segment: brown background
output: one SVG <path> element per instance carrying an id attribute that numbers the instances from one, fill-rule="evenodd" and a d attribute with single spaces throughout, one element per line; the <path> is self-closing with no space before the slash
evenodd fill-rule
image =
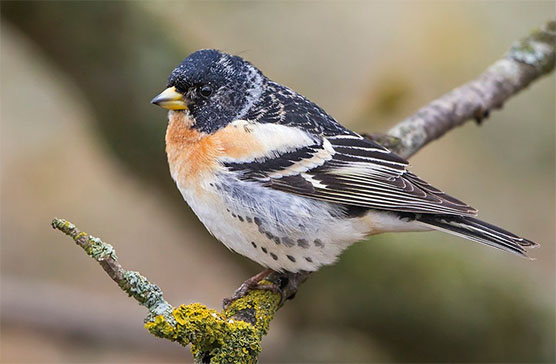
<path id="1" fill-rule="evenodd" d="M 8 362 L 175 362 L 191 360 L 183 348 L 150 336 L 141 326 L 145 311 L 124 295 L 82 251 L 48 225 L 53 216 L 64 217 L 115 246 L 122 263 L 158 283 L 172 304 L 199 302 L 215 307 L 259 267 L 229 252 L 201 227 L 171 183 L 162 146 L 166 115 L 147 102 L 165 86 L 165 77 L 189 52 L 201 48 L 217 48 L 246 57 L 273 79 L 289 86 L 318 103 L 345 125 L 361 132 L 382 132 L 432 99 L 474 77 L 505 52 L 512 42 L 555 14 L 553 2 L 406 3 L 366 2 L 182 3 L 177 2 L 39 3 L 2 3 L 1 46 L 1 361 Z M 439 233 L 383 235 L 351 247 L 338 263 L 312 276 L 292 302 L 279 312 L 263 345 L 262 362 L 417 362 L 421 361 L 554 362 L 555 252 L 555 78 L 552 74 L 516 97 L 479 127 L 470 123 L 427 147 L 411 160 L 413 172 L 479 209 L 481 217 L 541 243 L 532 262 Z"/>

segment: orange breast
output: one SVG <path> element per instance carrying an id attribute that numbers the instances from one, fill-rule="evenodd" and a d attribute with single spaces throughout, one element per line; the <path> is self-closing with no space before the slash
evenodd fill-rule
<path id="1" fill-rule="evenodd" d="M 186 188 L 197 187 L 203 178 L 210 175 L 219 167 L 216 159 L 218 152 L 218 147 L 208 135 L 201 133 L 195 129 L 191 128 L 192 122 L 184 112 L 171 112 L 168 126 L 166 134 L 166 149 L 171 175 L 181 188 Z"/>
<path id="2" fill-rule="evenodd" d="M 171 112 L 166 135 L 166 150 L 171 173 L 173 177 L 181 188 L 197 188 L 205 180 L 209 180 L 220 168 L 220 160 L 226 159 L 239 160 L 247 160 L 265 155 L 265 148 L 249 131 L 249 129 L 241 125 L 231 124 L 219 130 L 213 134 L 202 133 L 192 127 L 193 122 L 184 112 Z"/>

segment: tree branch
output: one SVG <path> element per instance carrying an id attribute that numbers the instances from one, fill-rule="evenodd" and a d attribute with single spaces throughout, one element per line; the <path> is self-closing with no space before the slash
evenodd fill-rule
<path id="1" fill-rule="evenodd" d="M 493 64 L 481 75 L 477 79 L 457 88 L 435 100 L 389 130 L 386 136 L 371 137 L 404 158 L 409 158 L 430 142 L 440 137 L 452 129 L 470 120 L 475 120 L 479 123 L 488 116 L 491 110 L 500 108 L 509 98 L 525 88 L 540 77 L 553 71 L 555 66 L 556 20 L 551 20 L 522 40 L 516 41 L 504 57 Z"/>
<path id="2" fill-rule="evenodd" d="M 198 363 L 212 362 L 219 363 L 255 363 L 261 349 L 260 344 L 263 336 L 268 332 L 270 323 L 275 313 L 282 304 L 280 295 L 269 291 L 249 291 L 246 296 L 232 302 L 222 313 L 198 303 L 173 307 L 163 298 L 163 293 L 160 288 L 138 273 L 124 269 L 118 261 L 114 248 L 100 239 L 81 231 L 69 221 L 55 218 L 52 222 L 52 227 L 71 237 L 90 257 L 97 261 L 112 280 L 125 292 L 134 298 L 149 311 L 145 321 L 145 327 L 156 336 L 178 342 L 182 345 L 192 344 L 192 351 Z M 280 274 L 273 272 L 264 278 L 262 282 L 280 287 L 286 298 L 294 295 L 298 284 L 305 280 L 308 274 Z"/>
<path id="3" fill-rule="evenodd" d="M 270 291 L 250 291 L 243 297 L 233 302 L 221 312 L 216 311 L 198 303 L 174 307 L 164 300 L 162 291 L 139 273 L 125 270 L 118 261 L 113 247 L 92 236 L 80 231 L 71 223 L 62 219 L 53 219 L 52 226 L 73 238 L 76 243 L 83 248 L 88 255 L 98 262 L 110 277 L 121 289 L 149 310 L 144 325 L 154 335 L 186 345 L 191 344 L 196 363 L 255 363 L 261 349 L 260 342 L 268 330 L 275 313 L 282 306 L 280 295 Z M 537 79 L 553 70 L 555 65 L 556 20 L 551 20 L 522 40 L 516 42 L 504 57 L 496 62 L 476 79 L 440 97 L 391 129 L 386 136 L 371 137 L 405 158 L 410 157 L 427 144 L 467 121 L 474 119 L 480 122 L 493 109 L 500 108 L 505 101 Z M 266 276 L 260 283 L 276 285 L 281 288 L 285 298 L 293 298 L 299 285 L 305 281 L 309 274 L 305 272 L 294 274 L 289 273 L 281 274 L 274 272 Z"/>

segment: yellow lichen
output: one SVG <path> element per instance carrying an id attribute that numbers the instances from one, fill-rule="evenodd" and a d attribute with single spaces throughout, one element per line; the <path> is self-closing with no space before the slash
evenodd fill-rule
<path id="1" fill-rule="evenodd" d="M 88 234 L 84 232 L 81 232 L 75 236 L 74 239 L 75 240 L 77 240 L 83 237 L 86 237 Z"/>
<path id="2" fill-rule="evenodd" d="M 270 322 L 280 303 L 280 296 L 270 291 L 256 290 L 248 292 L 245 296 L 235 301 L 222 313 L 198 303 L 173 307 L 165 301 L 161 289 L 136 272 L 125 270 L 118 264 L 116 255 L 112 246 L 101 241 L 100 239 L 79 231 L 74 225 L 64 219 L 53 219 L 52 226 L 70 236 L 94 259 L 100 262 L 110 260 L 110 264 L 102 266 L 106 269 L 110 269 L 110 277 L 126 292 L 150 310 L 144 327 L 153 335 L 186 345 L 191 344 L 191 349 L 197 362 L 224 363 L 255 363 L 261 350 L 260 340 L 268 331 Z M 273 284 L 268 281 L 262 281 L 261 284 Z"/>
<path id="3" fill-rule="evenodd" d="M 254 319 L 256 328 L 261 337 L 267 333 L 275 312 L 276 312 L 280 303 L 280 296 L 276 293 L 266 290 L 255 290 L 250 292 L 245 296 L 233 302 L 226 310 L 224 314 L 228 317 L 232 317 L 241 314 L 242 311 L 249 310 L 254 310 Z M 265 281 L 261 281 L 260 284 L 269 285 L 273 282 Z"/>
<path id="4" fill-rule="evenodd" d="M 178 337 L 176 335 L 175 328 L 166 321 L 162 315 L 159 315 L 154 318 L 154 321 L 145 323 L 145 328 L 152 334 L 159 337 L 169 339 L 173 341 L 177 341 Z M 185 342 L 184 345 L 188 345 Z"/>
<path id="5" fill-rule="evenodd" d="M 183 305 L 173 309 L 171 317 L 167 318 L 162 315 L 157 316 L 151 321 L 144 324 L 148 331 L 157 336 L 178 342 L 183 345 L 191 344 L 191 350 L 197 360 L 208 360 L 212 363 L 254 363 L 261 349 L 260 342 L 263 333 L 255 326 L 243 321 L 234 319 L 198 303 Z M 251 305 L 240 305 L 245 308 Z"/>

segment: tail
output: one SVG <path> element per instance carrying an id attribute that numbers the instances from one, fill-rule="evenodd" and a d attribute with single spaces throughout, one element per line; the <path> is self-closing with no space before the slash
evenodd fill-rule
<path id="1" fill-rule="evenodd" d="M 477 242 L 506 251 L 528 258 L 526 248 L 533 248 L 539 245 L 535 242 L 520 237 L 510 232 L 475 218 L 465 216 L 445 215 L 437 215 L 417 214 L 415 220 L 433 229 L 445 232 Z"/>

